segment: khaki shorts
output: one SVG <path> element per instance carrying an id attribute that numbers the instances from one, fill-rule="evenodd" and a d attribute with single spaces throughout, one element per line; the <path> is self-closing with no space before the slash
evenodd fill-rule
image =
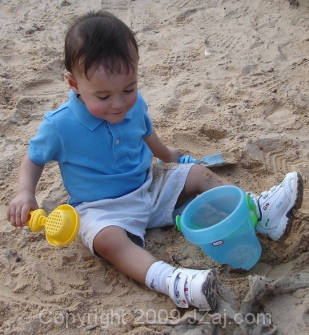
<path id="1" fill-rule="evenodd" d="M 176 215 L 182 211 L 185 206 L 175 209 L 176 203 L 180 194 L 184 187 L 189 172 L 193 164 L 183 164 L 179 165 L 171 164 L 167 164 L 159 165 L 155 164 L 148 176 L 144 184 L 136 190 L 124 196 L 114 199 L 107 199 L 79 204 L 76 208 L 80 215 L 81 223 L 79 234 L 83 242 L 95 256 L 99 256 L 94 251 L 93 244 L 95 236 L 103 229 L 110 226 L 117 226 L 123 228 L 134 242 L 142 247 L 144 246 L 144 236 L 147 229 L 162 227 L 174 224 L 174 219 Z"/>

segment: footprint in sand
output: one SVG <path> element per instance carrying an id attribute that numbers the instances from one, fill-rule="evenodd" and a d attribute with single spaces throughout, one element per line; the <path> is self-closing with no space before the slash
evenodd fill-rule
<path id="1" fill-rule="evenodd" d="M 275 92 L 278 87 L 280 83 L 276 77 L 272 74 L 270 73 L 256 72 L 252 72 L 253 68 L 251 67 L 245 66 L 242 70 L 242 74 L 243 74 L 239 79 L 239 85 L 244 88 L 247 89 L 262 89 L 269 92 Z"/>
<path id="2" fill-rule="evenodd" d="M 190 8 L 191 9 L 201 5 L 202 3 L 204 3 L 199 0 L 183 0 L 177 1 L 173 0 L 168 2 L 169 8 L 174 8 L 175 6 L 178 8 L 182 9 L 186 9 Z"/>
<path id="3" fill-rule="evenodd" d="M 119 0 L 116 2 L 115 2 L 111 0 L 102 0 L 101 3 L 102 6 L 107 9 L 114 10 L 128 10 L 130 6 L 130 1 L 128 0 Z"/>
<path id="4" fill-rule="evenodd" d="M 39 80 L 31 81 L 26 84 L 25 85 L 21 91 L 22 94 L 26 96 L 50 96 L 56 94 L 60 94 L 67 89 L 67 84 L 63 82 L 59 82 L 58 80 L 48 79 L 43 79 Z"/>
<path id="5" fill-rule="evenodd" d="M 305 178 L 309 178 L 307 158 L 303 157 L 298 154 L 298 150 L 299 144 L 292 140 L 288 138 L 281 137 L 279 138 L 271 137 L 269 138 L 262 138 L 255 141 L 250 141 L 247 145 L 246 150 L 249 156 L 256 160 L 260 161 L 266 165 L 272 167 L 273 171 L 276 172 L 286 173 L 290 171 L 296 170 L 300 171 Z"/>
<path id="6" fill-rule="evenodd" d="M 16 91 L 16 90 L 13 85 L 11 80 L 9 79 L 7 79 L 3 78 L 5 79 L 0 79 L 0 105 L 1 109 L 3 107 L 4 109 L 11 108 L 14 106 L 14 94 Z"/>
<path id="7" fill-rule="evenodd" d="M 162 61 L 162 64 L 166 66 L 173 66 L 177 64 L 181 64 L 185 62 L 187 57 L 186 56 L 186 52 L 173 52 L 166 54 Z"/>
<path id="8" fill-rule="evenodd" d="M 288 130 L 293 130 L 291 129 L 297 130 L 303 127 L 303 126 L 299 120 L 297 115 L 292 113 L 294 112 L 290 110 L 290 109 L 284 106 L 280 107 L 277 107 L 277 108 L 273 110 L 271 114 L 267 116 L 267 118 L 272 124 L 281 126 L 282 127 Z"/>

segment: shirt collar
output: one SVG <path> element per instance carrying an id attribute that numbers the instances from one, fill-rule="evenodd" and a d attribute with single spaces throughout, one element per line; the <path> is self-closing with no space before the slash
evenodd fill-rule
<path id="1" fill-rule="evenodd" d="M 73 113 L 76 118 L 82 125 L 86 127 L 90 130 L 94 130 L 98 127 L 103 123 L 108 121 L 106 121 L 96 117 L 90 113 L 89 112 L 87 108 L 77 97 L 75 93 L 71 89 L 69 96 L 68 106 Z M 133 114 L 132 110 L 134 106 L 126 115 L 124 119 L 131 119 Z"/>

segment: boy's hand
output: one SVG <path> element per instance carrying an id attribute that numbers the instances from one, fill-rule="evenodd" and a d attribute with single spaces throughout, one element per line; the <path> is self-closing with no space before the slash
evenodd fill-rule
<path id="1" fill-rule="evenodd" d="M 200 161 L 196 159 L 191 156 L 187 155 L 182 155 L 178 157 L 178 161 L 176 161 L 180 164 L 186 164 L 190 163 L 201 164 L 201 162 Z M 163 164 L 163 161 L 159 159 L 157 159 L 157 163 L 159 164 Z"/>
<path id="2" fill-rule="evenodd" d="M 166 163 L 170 163 L 174 162 L 177 163 L 179 158 L 182 154 L 183 153 L 179 150 L 173 147 L 167 146 L 161 141 L 155 132 L 154 130 L 151 135 L 148 137 L 144 138 L 145 141 L 151 151 L 152 151 L 153 155 L 161 160 Z"/>
<path id="3" fill-rule="evenodd" d="M 173 147 L 169 147 L 168 145 L 169 154 L 168 159 L 165 160 L 165 162 L 177 162 L 179 161 L 179 157 L 181 157 L 182 153 L 181 151 Z"/>
<path id="4" fill-rule="evenodd" d="M 201 162 L 195 158 L 191 156 L 187 155 L 183 155 L 178 158 L 178 163 L 181 164 L 185 164 L 192 163 L 201 164 Z"/>
<path id="5" fill-rule="evenodd" d="M 158 164 L 169 163 L 173 162 L 182 163 L 189 163 L 187 162 L 181 161 L 181 158 L 186 156 L 182 156 L 182 154 L 179 150 L 172 147 L 167 147 L 169 151 L 169 153 L 164 160 L 164 161 L 158 158 L 157 157 L 157 162 Z"/>
<path id="6" fill-rule="evenodd" d="M 21 227 L 26 225 L 28 220 L 28 217 L 30 210 L 34 210 L 38 208 L 38 205 L 34 195 L 32 192 L 25 191 L 21 191 L 23 192 L 18 193 L 16 197 L 12 200 L 9 206 L 7 213 L 7 218 L 13 226 L 17 227 Z"/>
<path id="7" fill-rule="evenodd" d="M 21 227 L 27 224 L 29 212 L 30 210 L 34 210 L 38 208 L 38 205 L 35 196 L 35 189 L 43 170 L 43 166 L 38 165 L 32 162 L 26 153 L 23 159 L 20 167 L 18 184 L 17 188 L 17 192 L 15 198 L 11 202 L 8 209 L 7 216 L 8 221 L 14 226 Z"/>

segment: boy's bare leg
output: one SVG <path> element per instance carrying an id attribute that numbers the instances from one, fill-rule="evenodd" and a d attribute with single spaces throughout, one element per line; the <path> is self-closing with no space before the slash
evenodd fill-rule
<path id="1" fill-rule="evenodd" d="M 188 175 L 184 188 L 179 197 L 177 204 L 180 204 L 186 200 L 190 197 L 200 194 L 215 187 L 226 185 L 230 185 L 232 184 L 222 177 L 219 176 L 206 167 L 202 165 L 193 165 Z"/>
<path id="2" fill-rule="evenodd" d="M 145 284 L 145 280 L 147 272 L 150 266 L 158 260 L 148 252 L 131 241 L 127 235 L 124 229 L 116 226 L 109 226 L 98 233 L 94 240 L 94 249 L 100 256 L 109 261 L 124 274 L 140 283 Z"/>
<path id="3" fill-rule="evenodd" d="M 215 309 L 217 304 L 216 295 L 216 278 L 214 270 L 204 270 L 178 269 L 162 261 L 159 261 L 145 250 L 132 242 L 122 228 L 114 226 L 110 226 L 102 230 L 94 239 L 94 247 L 97 253 L 109 261 L 124 274 L 140 283 L 145 284 L 150 288 L 162 293 L 168 294 L 178 307 L 186 308 L 190 305 L 201 308 L 211 309 Z"/>

